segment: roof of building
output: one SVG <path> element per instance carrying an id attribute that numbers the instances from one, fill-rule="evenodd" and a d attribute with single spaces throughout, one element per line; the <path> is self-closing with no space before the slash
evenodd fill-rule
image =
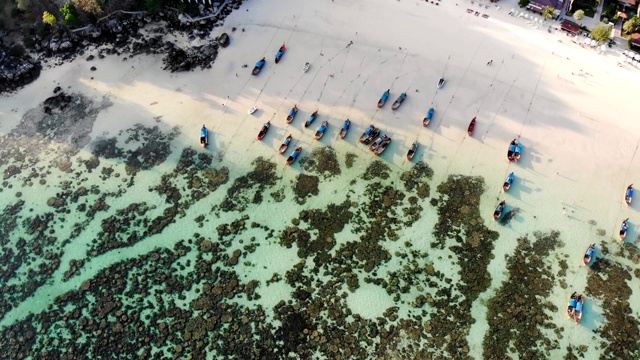
<path id="1" fill-rule="evenodd" d="M 625 3 L 630 5 L 635 6 L 637 2 L 635 1 L 637 0 L 619 0 L 620 2 Z"/>
<path id="2" fill-rule="evenodd" d="M 579 25 L 568 20 L 564 20 L 561 24 L 561 29 L 572 33 L 577 33 L 581 30 L 580 29 Z"/>
<path id="3" fill-rule="evenodd" d="M 631 43 L 636 46 L 640 46 L 640 33 L 633 33 L 631 37 Z"/>
<path id="4" fill-rule="evenodd" d="M 533 0 L 528 4 L 534 4 L 538 6 L 543 9 L 547 7 L 550 7 L 558 9 L 562 2 L 558 0 Z M 636 1 L 634 0 L 627 0 L 630 1 Z"/>

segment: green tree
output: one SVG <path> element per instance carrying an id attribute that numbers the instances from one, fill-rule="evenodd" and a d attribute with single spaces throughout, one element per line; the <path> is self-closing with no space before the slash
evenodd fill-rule
<path id="1" fill-rule="evenodd" d="M 636 32 L 640 29 L 640 17 L 636 16 L 635 16 L 623 23 L 623 31 L 628 34 Z"/>
<path id="2" fill-rule="evenodd" d="M 50 13 L 46 11 L 43 12 L 42 18 L 44 23 L 53 26 L 56 22 L 57 20 L 55 16 Z"/>
<path id="3" fill-rule="evenodd" d="M 574 12 L 573 17 L 575 20 L 579 21 L 583 19 L 584 17 L 584 11 L 582 10 L 578 10 Z"/>
<path id="4" fill-rule="evenodd" d="M 31 0 L 17 0 L 17 8 L 23 11 L 28 11 L 31 6 Z"/>
<path id="5" fill-rule="evenodd" d="M 519 0 L 518 3 L 519 7 L 521 7 L 522 8 L 527 6 L 528 4 L 529 6 L 530 0 Z"/>
<path id="6" fill-rule="evenodd" d="M 102 1 L 98 0 L 72 0 L 74 5 L 76 6 L 76 8 L 91 14 L 96 15 L 100 14 L 103 10 L 102 11 L 101 5 Z"/>
<path id="7" fill-rule="evenodd" d="M 609 26 L 601 24 L 597 24 L 591 31 L 591 37 L 600 43 L 604 43 L 608 41 L 610 38 L 611 34 L 611 30 Z"/>
<path id="8" fill-rule="evenodd" d="M 552 7 L 547 6 L 544 10 L 542 14 L 543 18 L 548 19 L 552 19 L 555 15 L 555 9 Z"/>
<path id="9" fill-rule="evenodd" d="M 65 25 L 70 26 L 74 26 L 78 24 L 78 15 L 77 10 L 74 4 L 70 2 L 66 2 L 60 9 L 60 11 L 63 17 L 63 21 Z"/>
<path id="10" fill-rule="evenodd" d="M 152 14 L 153 14 L 157 12 L 161 9 L 163 1 L 161 0 L 145 0 L 145 7 L 148 12 Z"/>

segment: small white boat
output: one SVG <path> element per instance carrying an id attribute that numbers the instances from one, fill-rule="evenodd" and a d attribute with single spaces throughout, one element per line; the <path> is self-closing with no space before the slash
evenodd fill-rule
<path id="1" fill-rule="evenodd" d="M 303 72 L 305 72 L 305 73 L 309 70 L 310 66 L 310 63 L 308 62 L 306 62 L 303 68 Z"/>
<path id="2" fill-rule="evenodd" d="M 249 110 L 248 113 L 251 114 L 255 113 L 257 111 L 257 107 L 256 106 L 252 106 Z"/>

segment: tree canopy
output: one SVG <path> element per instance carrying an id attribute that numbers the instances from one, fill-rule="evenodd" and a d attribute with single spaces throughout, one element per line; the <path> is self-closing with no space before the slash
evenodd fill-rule
<path id="1" fill-rule="evenodd" d="M 591 31 L 591 37 L 600 43 L 604 43 L 608 41 L 610 39 L 611 33 L 611 29 L 609 26 L 601 24 L 597 24 Z"/>
<path id="2" fill-rule="evenodd" d="M 547 6 L 544 10 L 542 14 L 542 16 L 546 19 L 552 19 L 555 15 L 555 9 L 551 7 Z"/>
<path id="3" fill-rule="evenodd" d="M 623 28 L 624 32 L 628 34 L 636 32 L 640 29 L 640 17 L 636 16 L 635 16 L 623 23 Z"/>
<path id="4" fill-rule="evenodd" d="M 573 15 L 574 19 L 579 21 L 580 20 L 584 18 L 584 11 L 582 10 L 576 10 Z"/>

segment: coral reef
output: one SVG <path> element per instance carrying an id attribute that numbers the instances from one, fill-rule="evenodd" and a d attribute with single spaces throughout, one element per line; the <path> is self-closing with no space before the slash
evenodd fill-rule
<path id="1" fill-rule="evenodd" d="M 483 345 L 483 353 L 485 357 L 498 359 L 506 357 L 510 354 L 517 354 L 521 358 L 549 358 L 548 351 L 558 345 L 556 341 L 542 337 L 542 329 L 555 329 L 550 314 L 559 310 L 557 306 L 550 302 L 539 301 L 549 296 L 554 286 L 555 277 L 549 264 L 545 261 L 560 243 L 558 232 L 534 233 L 535 240 L 531 241 L 526 237 L 519 238 L 517 247 L 513 255 L 508 257 L 507 262 L 508 279 L 501 284 L 494 297 L 489 300 L 487 308 L 487 314 L 489 329 L 484 338 Z"/>
<path id="2" fill-rule="evenodd" d="M 307 171 L 316 173 L 326 178 L 339 175 L 341 172 L 337 156 L 334 150 L 330 148 L 323 147 L 314 149 L 304 160 L 300 162 L 303 168 Z"/>
<path id="3" fill-rule="evenodd" d="M 606 321 L 598 329 L 598 333 L 607 341 L 604 346 L 603 358 L 637 358 L 640 354 L 640 323 L 633 313 L 629 303 L 632 293 L 629 283 L 632 279 L 629 269 L 616 262 L 603 258 L 597 258 L 592 266 L 593 271 L 589 272 L 587 283 L 586 293 L 601 301 Z"/>
<path id="4" fill-rule="evenodd" d="M 256 204 L 260 204 L 263 199 L 262 194 L 267 187 L 275 185 L 280 178 L 276 174 L 276 164 L 261 157 L 260 157 L 251 162 L 254 167 L 254 169 L 246 175 L 240 177 L 236 179 L 231 187 L 227 191 L 227 195 L 219 207 L 224 211 L 241 211 L 246 209 L 248 203 Z"/>

